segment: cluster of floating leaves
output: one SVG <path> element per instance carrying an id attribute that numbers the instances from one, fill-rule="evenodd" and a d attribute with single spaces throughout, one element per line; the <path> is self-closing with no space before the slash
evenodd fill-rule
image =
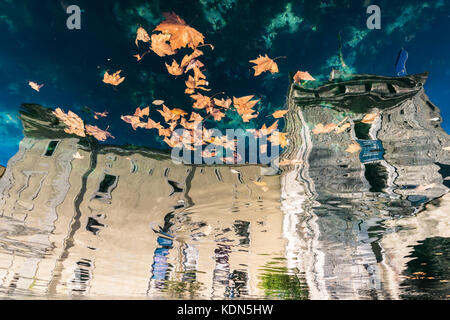
<path id="1" fill-rule="evenodd" d="M 226 137 L 220 138 L 212 137 L 212 131 L 201 127 L 202 122 L 210 118 L 219 121 L 226 117 L 226 111 L 236 111 L 244 123 L 260 116 L 254 108 L 260 100 L 251 95 L 240 97 L 217 96 L 224 92 L 210 96 L 204 93 L 211 91 L 203 69 L 205 65 L 198 59 L 205 53 L 198 48 L 209 47 L 214 51 L 214 45 L 204 43 L 205 38 L 203 34 L 190 26 L 174 12 L 163 14 L 165 18 L 153 31 L 151 35 L 142 27 L 137 28 L 135 43 L 138 48 L 141 43 L 146 43 L 148 47 L 147 51 L 133 55 L 139 62 L 146 54 L 153 52 L 160 57 L 173 56 L 182 48 L 190 48 L 193 52 L 184 56 L 179 63 L 173 58 L 171 64 L 165 63 L 168 73 L 176 77 L 187 75 L 185 93 L 193 99 L 193 109 L 199 110 L 190 113 L 178 108 L 170 108 L 165 105 L 163 100 L 153 100 L 153 105 L 162 106 L 162 110 L 156 110 L 164 119 L 164 125 L 152 119 L 149 107 L 143 108 L 138 107 L 133 115 L 125 115 L 120 118 L 131 125 L 134 130 L 138 128 L 158 130 L 158 133 L 170 147 L 180 146 L 181 142 L 187 148 L 193 150 L 200 144 L 212 143 L 227 148 L 234 148 L 236 141 L 227 141 Z M 90 135 L 101 141 L 114 137 L 107 130 L 102 130 L 96 126 L 86 125 L 80 117 L 71 111 L 66 114 L 58 107 L 53 113 L 66 125 L 65 132 L 83 137 Z M 268 127 L 264 124 L 260 129 L 246 129 L 257 138 L 267 135 L 267 140 L 274 145 L 280 145 L 283 149 L 288 143 L 285 133 L 278 132 L 278 120 Z M 266 54 L 248 62 L 254 64 L 254 77 L 258 76 L 265 72 L 279 73 L 278 64 Z M 121 69 L 111 74 L 107 70 L 104 74 L 103 82 L 116 87 L 125 81 L 125 77 L 120 77 Z M 298 71 L 293 80 L 301 86 L 301 81 L 311 81 L 315 80 L 308 72 Z M 288 110 L 277 110 L 271 115 L 276 119 L 284 117 Z M 174 132 L 177 127 L 183 127 L 186 132 L 182 138 Z M 30 87 L 37 91 L 44 85 L 29 81 Z M 108 116 L 108 112 L 94 112 L 95 119 Z M 300 164 L 294 160 L 284 160 L 284 165 Z M 196 135 L 202 135 L 202 142 L 193 142 Z M 204 157 L 213 156 L 214 152 L 204 150 Z M 261 151 L 267 152 L 267 145 L 260 145 Z M 319 127 L 315 130 L 325 132 L 329 127 L 323 128 Z M 338 130 L 346 130 L 347 123 Z"/>

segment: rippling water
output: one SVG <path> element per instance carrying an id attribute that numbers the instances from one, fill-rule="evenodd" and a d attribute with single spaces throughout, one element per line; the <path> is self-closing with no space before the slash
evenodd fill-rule
<path id="1" fill-rule="evenodd" d="M 3 298 L 63 298 L 235 299 L 449 299 L 449 197 L 450 139 L 440 127 L 439 109 L 430 102 L 424 93 L 419 76 L 395 80 L 379 77 L 364 77 L 358 80 L 359 87 L 350 81 L 309 91 L 292 87 L 288 99 L 287 131 L 291 141 L 283 157 L 304 162 L 275 170 L 259 165 L 227 166 L 197 166 L 174 163 L 167 154 L 146 149 L 91 145 L 77 138 L 63 134 L 60 127 L 49 122 L 49 111 L 37 106 L 26 106 L 22 116 L 26 135 L 17 154 L 11 159 L 0 181 L 0 291 Z M 351 120 L 351 128 L 342 134 L 313 134 L 311 130 L 318 123 L 327 123 L 346 118 Z M 363 114 L 354 109 L 364 105 L 365 97 L 381 114 L 370 126 L 360 122 Z M 349 144 L 356 141 L 361 145 L 362 151 L 353 155 L 345 151 Z M 324 97 L 340 108 L 324 108 L 320 96 Z M 386 92 L 373 90 L 387 83 Z M 253 182 L 266 182 L 266 189 Z M 78 151 L 84 159 L 73 159 Z M 331 99 L 328 92 L 337 92 Z"/>

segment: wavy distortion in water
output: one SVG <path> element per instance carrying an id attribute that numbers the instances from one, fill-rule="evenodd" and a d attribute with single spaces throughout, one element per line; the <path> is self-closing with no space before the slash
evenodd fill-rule
<path id="1" fill-rule="evenodd" d="M 9 162 L 0 182 L 0 291 L 4 297 L 56 297 L 193 298 L 357 299 L 448 298 L 448 255 L 449 219 L 445 211 L 449 204 L 449 138 L 441 128 L 439 110 L 428 99 L 423 89 L 427 74 L 398 78 L 358 75 L 344 81 L 332 81 L 316 89 L 304 89 L 292 84 L 287 101 L 289 109 L 286 127 L 290 143 L 282 158 L 303 160 L 302 164 L 283 167 L 279 173 L 262 166 L 190 166 L 173 163 L 167 154 L 147 149 L 95 145 L 92 141 L 66 135 L 49 110 L 35 105 L 25 105 L 21 117 L 26 132 L 19 151 Z M 351 127 L 341 134 L 313 134 L 312 129 L 319 123 L 330 123 L 334 119 L 348 119 Z M 363 124 L 360 119 L 369 111 L 381 114 L 373 123 Z M 352 154 L 344 150 L 354 142 L 360 144 L 361 152 Z M 265 181 L 269 191 L 262 190 L 254 181 Z M 78 151 L 83 159 L 73 159 Z"/>

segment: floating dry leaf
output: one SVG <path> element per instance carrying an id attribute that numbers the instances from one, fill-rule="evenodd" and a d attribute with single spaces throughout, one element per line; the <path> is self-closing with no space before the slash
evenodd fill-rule
<path id="1" fill-rule="evenodd" d="M 60 108 L 57 108 L 56 110 L 52 112 L 55 116 L 65 124 L 68 128 L 65 128 L 64 131 L 69 134 L 74 134 L 83 137 L 87 136 L 85 134 L 84 121 L 77 115 L 71 111 L 70 110 L 67 114 L 63 112 Z"/>
<path id="2" fill-rule="evenodd" d="M 143 128 L 144 126 L 145 128 L 145 123 L 141 122 L 140 118 L 137 116 L 125 115 L 127 116 L 121 116 L 121 119 L 126 122 L 132 125 L 133 130 L 135 130 L 139 127 Z"/>
<path id="3" fill-rule="evenodd" d="M 35 82 L 29 81 L 29 83 L 28 83 L 31 88 L 39 92 L 40 92 L 40 89 L 45 85 L 43 84 L 40 85 Z"/>
<path id="4" fill-rule="evenodd" d="M 140 107 L 138 107 L 135 112 L 134 115 L 135 116 L 141 118 L 143 118 L 145 116 L 149 116 L 149 111 L 150 111 L 149 107 L 143 108 L 145 109 L 140 109 Z"/>
<path id="5" fill-rule="evenodd" d="M 137 47 L 138 45 L 138 41 L 149 42 L 150 40 L 150 38 L 147 32 L 144 28 L 140 27 L 137 29 L 135 43 Z"/>
<path id="6" fill-rule="evenodd" d="M 105 130 L 100 129 L 96 126 L 87 125 L 85 126 L 86 132 L 86 134 L 90 135 L 94 137 L 98 140 L 101 141 L 105 141 L 109 138 L 110 138 L 114 139 L 115 137 Z"/>
<path id="7" fill-rule="evenodd" d="M 351 153 L 359 152 L 361 149 L 361 145 L 360 147 L 359 143 L 353 143 L 352 145 L 351 143 L 345 151 Z"/>
<path id="8" fill-rule="evenodd" d="M 200 56 L 204 54 L 203 53 L 201 50 L 195 49 L 192 54 L 184 56 L 181 62 L 181 67 L 183 67 L 183 68 L 189 65 L 192 60 L 195 59 Z"/>
<path id="9" fill-rule="evenodd" d="M 224 107 L 222 108 L 228 109 L 231 105 L 232 104 L 232 100 L 229 98 L 226 99 L 226 100 L 222 98 L 221 100 L 214 98 L 214 104 L 217 106 Z"/>
<path id="10" fill-rule="evenodd" d="M 184 72 L 183 68 L 180 67 L 178 63 L 174 60 L 173 61 L 171 65 L 167 65 L 169 64 L 165 63 L 167 69 L 170 74 L 177 76 L 182 75 Z"/>
<path id="11" fill-rule="evenodd" d="M 275 118 L 280 118 L 284 117 L 284 115 L 289 111 L 287 110 L 278 110 L 276 111 L 271 115 Z"/>
<path id="12" fill-rule="evenodd" d="M 99 119 L 101 117 L 107 117 L 108 113 L 109 112 L 105 111 L 101 113 L 99 112 L 94 112 L 94 117 L 95 119 Z"/>
<path id="13" fill-rule="evenodd" d="M 314 135 L 315 134 L 329 133 L 337 128 L 337 125 L 333 123 L 328 124 L 324 126 L 322 123 L 318 123 L 312 131 Z"/>
<path id="14" fill-rule="evenodd" d="M 121 70 L 118 71 L 110 75 L 107 70 L 104 75 L 103 82 L 109 84 L 116 86 L 120 85 L 125 79 L 125 77 L 120 77 Z"/>
<path id="15" fill-rule="evenodd" d="M 310 72 L 304 71 L 306 72 L 301 71 L 297 71 L 293 78 L 296 83 L 300 83 L 301 80 L 314 81 L 315 79 L 308 73 Z"/>
<path id="16" fill-rule="evenodd" d="M 279 145 L 283 148 L 287 146 L 288 142 L 286 138 L 287 133 L 283 133 L 278 131 L 274 131 L 268 139 L 268 140 L 272 142 L 273 145 Z"/>
<path id="17" fill-rule="evenodd" d="M 164 101 L 162 100 L 155 100 L 151 103 L 154 105 L 158 105 L 156 106 L 164 104 Z"/>
<path id="18" fill-rule="evenodd" d="M 348 123 L 346 123 L 343 125 L 339 127 L 336 127 L 335 130 L 336 133 L 339 134 L 343 132 L 350 127 L 351 127 L 351 124 L 347 122 Z"/>
<path id="19" fill-rule="evenodd" d="M 373 113 L 371 114 L 366 114 L 362 120 L 360 121 L 363 123 L 368 124 L 372 124 L 378 116 L 378 113 Z"/>
<path id="20" fill-rule="evenodd" d="M 199 32 L 193 28 L 187 25 L 185 21 L 173 12 L 171 13 L 163 13 L 166 20 L 159 24 L 155 29 L 155 31 L 160 31 L 165 34 L 170 34 L 171 36 L 169 40 L 172 50 L 176 50 L 183 47 L 187 46 L 194 49 L 200 44 L 204 43 L 204 36 Z"/>
<path id="21" fill-rule="evenodd" d="M 172 55 L 176 53 L 177 52 L 173 50 L 168 42 L 172 35 L 168 34 L 160 33 L 162 34 L 152 34 L 151 39 L 151 44 L 150 49 L 155 52 L 158 56 L 162 57 L 168 55 Z"/>
<path id="22" fill-rule="evenodd" d="M 264 72 L 269 71 L 273 74 L 279 72 L 279 70 L 277 64 L 271 59 L 267 55 L 263 56 L 261 55 L 256 59 L 248 61 L 257 65 L 253 66 L 255 72 L 254 76 L 257 76 Z"/>

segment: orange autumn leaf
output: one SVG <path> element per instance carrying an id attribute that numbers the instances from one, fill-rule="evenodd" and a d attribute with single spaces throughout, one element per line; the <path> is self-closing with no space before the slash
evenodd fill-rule
<path id="1" fill-rule="evenodd" d="M 361 149 L 361 145 L 360 147 L 359 143 L 353 143 L 352 145 L 351 143 L 345 151 L 350 153 L 354 153 L 360 151 Z"/>
<path id="2" fill-rule="evenodd" d="M 189 65 L 192 60 L 204 54 L 203 53 L 201 50 L 195 49 L 192 54 L 184 56 L 181 62 L 181 67 L 185 67 Z"/>
<path id="3" fill-rule="evenodd" d="M 270 141 L 275 145 L 280 145 L 283 149 L 288 143 L 286 137 L 287 133 L 283 133 L 278 131 L 274 131 L 268 139 Z"/>
<path id="4" fill-rule="evenodd" d="M 268 135 L 270 134 L 278 128 L 278 120 L 276 120 L 271 126 L 267 128 L 265 123 L 263 125 L 260 130 L 260 133 L 263 135 Z"/>
<path id="5" fill-rule="evenodd" d="M 99 112 L 94 112 L 94 117 L 95 119 L 99 119 L 101 117 L 107 117 L 108 113 L 109 112 L 105 111 L 101 113 Z"/>
<path id="6" fill-rule="evenodd" d="M 193 122 L 188 122 L 183 116 L 180 121 L 180 125 L 184 128 L 188 130 L 194 130 L 196 126 L 196 122 L 195 121 Z M 192 114 L 191 117 L 192 119 Z"/>
<path id="7" fill-rule="evenodd" d="M 170 139 L 169 140 L 166 136 L 163 141 L 167 144 L 172 148 L 179 147 L 181 146 L 181 142 L 180 142 L 179 138 L 175 138 L 173 137 Z"/>
<path id="8" fill-rule="evenodd" d="M 38 92 L 40 92 L 40 89 L 45 85 L 43 84 L 40 85 L 35 82 L 29 81 L 29 83 L 28 83 L 31 88 Z"/>
<path id="9" fill-rule="evenodd" d="M 184 72 L 187 73 L 188 71 L 193 69 L 196 68 L 198 69 L 197 73 L 199 75 L 201 75 L 200 74 L 204 76 L 201 72 L 199 73 L 198 73 L 200 69 L 199 68 L 205 67 L 204 66 L 204 64 L 200 61 L 196 59 L 194 59 L 190 61 L 186 67 Z M 195 69 L 194 72 L 196 72 Z M 197 77 L 199 78 L 201 77 Z"/>
<path id="10" fill-rule="evenodd" d="M 158 121 L 158 123 L 154 121 L 150 118 L 148 118 L 147 123 L 143 123 L 145 124 L 144 128 L 149 129 L 159 129 L 163 127 L 161 125 Z"/>
<path id="11" fill-rule="evenodd" d="M 171 113 L 175 115 L 178 115 L 183 116 L 187 115 L 187 111 L 186 113 L 184 110 L 177 108 L 173 108 L 175 109 L 170 110 Z"/>
<path id="12" fill-rule="evenodd" d="M 167 69 L 170 74 L 177 76 L 182 75 L 184 72 L 183 68 L 180 68 L 179 64 L 174 60 L 173 59 L 172 65 L 167 65 L 169 64 L 165 63 Z"/>
<path id="13" fill-rule="evenodd" d="M 141 122 L 139 117 L 138 116 L 134 116 L 128 115 L 126 116 L 121 116 L 121 119 L 126 122 L 132 125 L 133 130 L 135 130 L 139 127 L 144 127 L 145 125 L 146 124 Z"/>
<path id="14" fill-rule="evenodd" d="M 245 122 L 249 122 L 249 120 L 254 118 L 258 117 L 259 114 L 258 113 L 254 114 L 249 113 L 245 113 L 241 115 L 241 117 L 244 123 Z"/>
<path id="15" fill-rule="evenodd" d="M 193 121 L 200 122 L 203 120 L 203 117 L 199 114 L 195 112 L 191 112 L 190 118 L 189 121 Z"/>
<path id="16" fill-rule="evenodd" d="M 190 74 L 188 79 L 185 83 L 187 88 L 186 87 L 185 93 L 187 94 L 191 94 L 195 93 L 195 89 L 199 89 L 204 91 L 208 91 L 212 90 L 204 87 L 202 86 L 207 85 L 208 85 L 208 82 L 204 80 L 200 80 L 196 81 Z"/>
<path id="17" fill-rule="evenodd" d="M 105 141 L 109 138 L 110 138 L 114 139 L 115 137 L 105 130 L 100 129 L 96 126 L 86 125 L 85 130 L 86 128 L 86 134 L 90 135 L 94 137 L 98 140 L 101 141 Z"/>
<path id="18" fill-rule="evenodd" d="M 144 28 L 140 27 L 137 29 L 135 43 L 137 47 L 138 45 L 138 41 L 149 42 L 150 40 L 150 38 L 147 32 Z"/>
<path id="19" fill-rule="evenodd" d="M 170 34 L 166 34 L 160 33 L 162 34 L 152 34 L 151 39 L 151 44 L 150 49 L 154 52 L 159 56 L 162 57 L 168 55 L 172 55 L 176 53 L 177 52 L 173 50 L 168 42 L 171 37 L 171 35 Z"/>
<path id="20" fill-rule="evenodd" d="M 171 121 L 175 121 L 179 119 L 181 115 L 182 116 L 183 116 L 187 114 L 186 112 L 180 109 L 175 108 L 172 110 L 163 104 L 163 110 L 157 110 L 164 118 L 166 123 L 170 122 Z"/>
<path id="21" fill-rule="evenodd" d="M 169 40 L 172 50 L 176 50 L 183 47 L 187 46 L 194 49 L 199 45 L 204 43 L 204 36 L 199 32 L 193 28 L 187 25 L 185 21 L 173 12 L 171 13 L 163 13 L 166 20 L 159 24 L 155 29 L 155 31 L 160 31 L 166 34 L 170 34 L 171 36 Z"/>
<path id="22" fill-rule="evenodd" d="M 169 128 L 164 128 L 162 127 L 158 129 L 159 133 L 160 136 L 164 136 L 168 137 L 171 136 L 172 132 Z"/>
<path id="23" fill-rule="evenodd" d="M 254 76 L 257 76 L 264 72 L 269 71 L 273 74 L 279 72 L 277 64 L 271 59 L 267 55 L 263 56 L 261 55 L 256 59 L 248 61 L 257 65 L 253 66 L 255 72 Z"/>
<path id="24" fill-rule="evenodd" d="M 276 111 L 271 115 L 275 118 L 281 118 L 289 111 L 287 110 L 278 110 Z"/>
<path id="25" fill-rule="evenodd" d="M 220 121 L 224 116 L 225 118 L 225 114 L 220 111 L 219 109 L 214 109 L 214 108 L 208 113 L 211 115 L 212 115 L 215 121 Z"/>
<path id="26" fill-rule="evenodd" d="M 68 128 L 65 128 L 64 131 L 69 134 L 74 134 L 83 137 L 87 136 L 85 134 L 84 121 L 77 115 L 71 111 L 70 110 L 67 114 L 63 112 L 60 108 L 57 108 L 56 110 L 52 112 L 55 116 L 65 124 Z"/>
<path id="27" fill-rule="evenodd" d="M 337 125 L 333 123 L 328 124 L 324 126 L 322 123 L 320 123 L 315 126 L 315 128 L 311 131 L 315 134 L 329 133 L 337 128 Z"/>
<path id="28" fill-rule="evenodd" d="M 305 80 L 310 81 L 316 80 L 308 73 L 310 72 L 297 71 L 293 78 L 295 82 L 300 83 L 301 80 Z"/>
<path id="29" fill-rule="evenodd" d="M 110 75 L 107 70 L 104 75 L 103 82 L 109 84 L 116 86 L 120 85 L 125 79 L 125 77 L 120 77 L 119 73 L 120 74 L 122 70 L 120 70 Z"/>
<path id="30" fill-rule="evenodd" d="M 198 81 L 199 83 L 200 79 L 206 79 L 206 77 L 197 66 L 193 66 L 192 68 L 194 71 L 194 79 L 197 83 Z"/>
<path id="31" fill-rule="evenodd" d="M 143 109 L 141 109 L 138 107 L 135 112 L 134 115 L 135 116 L 141 118 L 143 118 L 145 116 L 149 116 L 149 107 L 147 107 Z"/>
<path id="32" fill-rule="evenodd" d="M 154 105 L 157 105 L 158 106 L 163 104 L 165 102 L 162 100 L 155 100 L 151 103 Z"/>
<path id="33" fill-rule="evenodd" d="M 228 109 L 231 105 L 232 104 L 232 100 L 229 98 L 226 99 L 226 100 L 222 98 L 221 100 L 214 98 L 214 104 L 217 106 L 225 108 L 223 109 Z"/>
<path id="34" fill-rule="evenodd" d="M 343 132 L 347 129 L 351 127 L 351 124 L 348 122 L 343 125 L 339 127 L 336 127 L 335 130 L 336 133 L 339 134 Z"/>
<path id="35" fill-rule="evenodd" d="M 199 109 L 203 109 L 208 107 L 212 107 L 212 102 L 210 98 L 210 97 L 202 95 L 202 94 L 199 93 L 189 96 L 196 101 L 195 102 L 193 105 L 193 108 Z"/>
<path id="36" fill-rule="evenodd" d="M 372 124 L 378 116 L 378 113 L 373 113 L 371 114 L 366 114 L 362 120 L 360 121 L 363 123 L 368 124 Z"/>

